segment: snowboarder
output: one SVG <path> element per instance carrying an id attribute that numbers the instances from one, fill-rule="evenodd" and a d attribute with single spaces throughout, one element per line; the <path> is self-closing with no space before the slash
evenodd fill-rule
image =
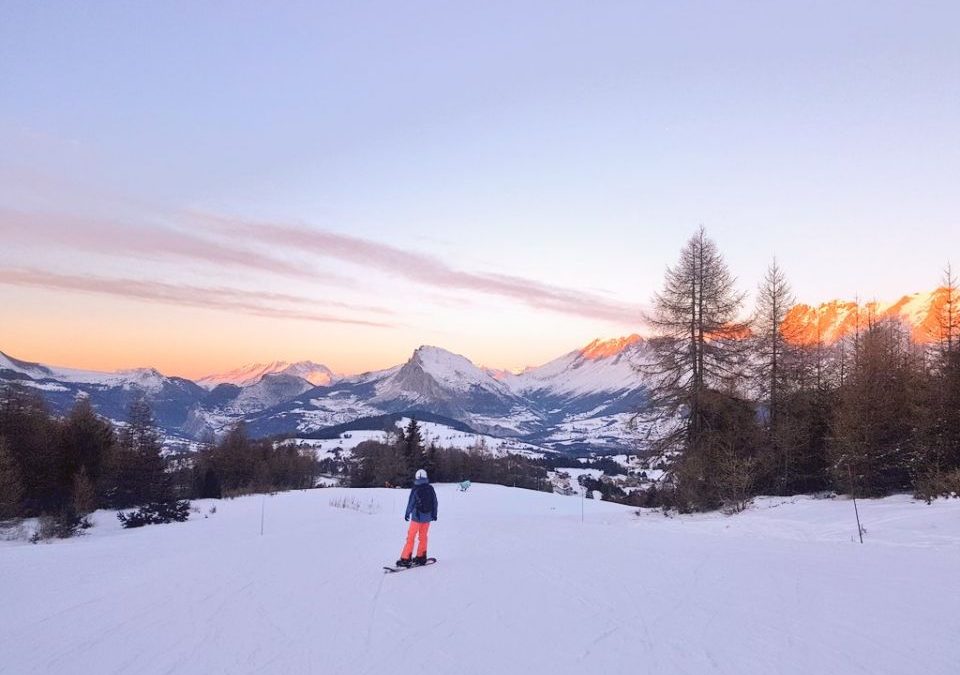
<path id="1" fill-rule="evenodd" d="M 427 552 L 428 532 L 431 522 L 437 520 L 437 498 L 433 486 L 429 484 L 427 473 L 424 469 L 419 469 L 415 475 L 414 485 L 410 493 L 405 513 L 405 520 L 410 522 L 405 543 L 400 558 L 396 563 L 396 567 L 407 567 L 426 564 L 427 560 Z M 415 538 L 418 539 L 417 556 L 412 558 Z"/>

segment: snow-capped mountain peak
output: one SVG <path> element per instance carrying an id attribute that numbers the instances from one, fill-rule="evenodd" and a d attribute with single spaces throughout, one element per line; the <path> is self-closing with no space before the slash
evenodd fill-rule
<path id="1" fill-rule="evenodd" d="M 580 350 L 580 354 L 586 359 L 595 360 L 614 357 L 619 355 L 632 346 L 638 343 L 642 340 L 641 336 L 632 333 L 631 335 L 618 338 L 604 340 L 596 339 Z"/>
<path id="2" fill-rule="evenodd" d="M 260 381 L 267 374 L 285 374 L 292 375 L 305 380 L 316 386 L 326 386 L 339 379 L 338 375 L 324 365 L 309 361 L 303 361 L 292 363 L 280 360 L 267 363 L 257 363 L 249 364 L 227 372 L 209 375 L 196 380 L 198 384 L 207 388 L 211 389 L 221 384 L 231 384 L 242 387 L 252 386 Z"/>
<path id="3" fill-rule="evenodd" d="M 65 383 L 98 385 L 108 387 L 124 386 L 128 388 L 132 386 L 153 393 L 158 392 L 169 379 L 154 368 L 139 368 L 120 370 L 112 372 L 105 372 L 50 366 L 19 360 L 0 352 L 0 370 L 6 369 L 25 375 L 34 380 L 54 380 Z"/>
<path id="4" fill-rule="evenodd" d="M 527 369 L 518 375 L 505 377 L 505 381 L 517 392 L 526 393 L 537 391 L 548 391 L 554 394 L 580 394 L 619 391 L 634 388 L 640 383 L 636 367 L 637 357 L 645 344 L 641 336 L 633 335 L 606 340 L 595 340 L 584 347 L 568 353 L 543 365 Z"/>
<path id="5" fill-rule="evenodd" d="M 509 390 L 483 369 L 477 366 L 465 357 L 434 346 L 423 345 L 417 348 L 404 367 L 418 368 L 446 387 L 461 392 L 477 386 L 505 392 Z"/>

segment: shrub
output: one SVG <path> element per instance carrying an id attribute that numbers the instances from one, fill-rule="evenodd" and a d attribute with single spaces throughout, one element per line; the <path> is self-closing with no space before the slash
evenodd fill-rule
<path id="1" fill-rule="evenodd" d="M 166 501 L 149 503 L 130 513 L 118 512 L 117 517 L 124 528 L 133 528 L 151 524 L 166 524 L 172 522 L 182 522 L 188 519 L 190 511 L 190 502 L 186 500 L 172 500 Z"/>
<path id="2" fill-rule="evenodd" d="M 374 514 L 380 512 L 380 505 L 372 499 L 364 506 L 356 497 L 342 497 L 331 499 L 329 503 L 330 507 L 352 510 L 369 514 Z"/>
<path id="3" fill-rule="evenodd" d="M 914 479 L 914 498 L 925 500 L 929 505 L 934 499 L 941 497 L 960 497 L 960 468 L 949 471 L 930 471 L 920 475 Z"/>
<path id="4" fill-rule="evenodd" d="M 74 510 L 68 508 L 55 515 L 44 515 L 39 518 L 38 526 L 30 538 L 31 543 L 37 543 L 55 538 L 64 539 L 77 535 L 82 530 L 90 528 L 91 524 L 88 519 L 77 514 Z"/>

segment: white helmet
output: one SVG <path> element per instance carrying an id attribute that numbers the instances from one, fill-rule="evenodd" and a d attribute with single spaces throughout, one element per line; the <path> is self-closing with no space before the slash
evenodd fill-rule
<path id="1" fill-rule="evenodd" d="M 426 479 L 428 478 L 427 473 L 424 469 L 420 469 L 416 471 L 415 475 L 415 479 Z"/>

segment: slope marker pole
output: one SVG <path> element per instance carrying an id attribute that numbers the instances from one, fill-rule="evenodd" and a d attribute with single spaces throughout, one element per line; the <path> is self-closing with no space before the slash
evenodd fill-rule
<path id="1" fill-rule="evenodd" d="M 850 479 L 851 489 L 851 495 L 853 499 L 860 543 L 863 544 L 863 532 L 860 521 L 859 516 L 856 498 L 854 490 L 852 470 L 848 463 L 848 471 Z"/>

